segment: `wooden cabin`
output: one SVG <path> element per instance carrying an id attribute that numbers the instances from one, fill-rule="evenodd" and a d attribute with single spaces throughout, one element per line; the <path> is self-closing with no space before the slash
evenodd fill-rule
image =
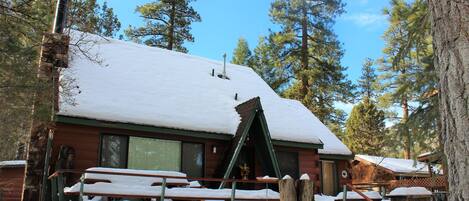
<path id="1" fill-rule="evenodd" d="M 364 155 L 355 155 L 355 159 L 352 163 L 352 170 L 353 184 L 359 185 L 362 184 L 375 184 L 384 183 L 388 182 L 392 180 L 400 180 L 414 178 L 423 178 L 430 177 L 429 167 L 424 163 L 417 161 L 406 159 L 384 157 Z"/>
<path id="2" fill-rule="evenodd" d="M 70 46 L 70 67 L 61 72 L 61 82 L 68 94 L 73 94 L 73 99 L 67 98 L 61 93 L 59 111 L 56 117 L 56 128 L 53 141 L 51 165 L 52 170 L 62 168 L 83 170 L 90 167 L 106 167 L 153 170 L 170 170 L 183 172 L 192 177 L 254 179 L 261 176 L 281 177 L 288 174 L 295 178 L 307 173 L 316 183 L 316 192 L 335 195 L 342 184 L 351 183 L 351 168 L 349 162 L 353 157 L 352 152 L 317 118 L 299 101 L 281 98 L 251 68 L 212 60 L 177 52 L 72 31 L 72 44 L 75 35 L 86 36 L 80 41 L 91 41 L 88 54 L 97 56 L 100 62 L 93 61 Z M 240 188 L 254 188 L 249 185 L 238 184 Z"/>
<path id="3" fill-rule="evenodd" d="M 12 161 L 0 161 L 0 201 L 17 201 L 21 200 L 21 196 L 23 185 L 22 187 L 24 177 L 24 173 L 25 161 L 23 160 L 16 160 Z"/>

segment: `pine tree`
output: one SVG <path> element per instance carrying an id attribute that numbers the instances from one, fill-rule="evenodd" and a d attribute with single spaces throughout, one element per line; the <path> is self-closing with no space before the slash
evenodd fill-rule
<path id="1" fill-rule="evenodd" d="M 38 60 L 43 34 L 51 31 L 55 5 L 54 1 L 19 0 L 17 1 L 0 1 L 0 109 L 0 131 L 2 139 L 0 142 L 0 160 L 10 160 L 16 158 L 15 153 L 20 145 L 24 147 L 27 142 L 30 130 L 32 118 L 36 119 L 46 117 L 50 117 L 50 111 L 45 110 L 34 117 L 31 112 L 35 93 L 49 87 L 38 81 L 37 76 Z M 96 34 L 98 29 L 87 24 L 89 21 L 76 21 L 78 16 L 99 16 L 99 5 L 95 4 L 91 9 L 84 9 L 91 5 L 79 0 L 74 0 L 70 2 L 68 27 L 84 31 L 89 31 Z M 102 21 L 101 17 L 96 17 L 96 22 Z M 24 159 L 24 155 L 16 157 L 19 159 Z M 116 28 L 112 28 L 111 32 L 115 33 Z M 62 94 L 64 98 L 67 95 Z M 111 30 L 106 28 L 104 30 Z"/>
<path id="2" fill-rule="evenodd" d="M 282 59 L 282 52 L 284 49 L 279 46 L 277 41 L 275 35 L 271 35 L 268 37 L 260 37 L 258 44 L 254 50 L 254 54 L 252 57 L 252 67 L 264 80 L 273 89 L 278 93 L 282 93 L 286 85 L 292 77 L 290 68 L 291 64 L 286 60 Z"/>
<path id="3" fill-rule="evenodd" d="M 134 27 L 130 26 L 125 32 L 126 36 L 135 41 L 144 43 L 149 46 L 154 46 L 176 51 L 187 52 L 187 49 L 182 45 L 186 41 L 193 42 L 194 39 L 190 32 L 192 22 L 197 22 L 201 21 L 199 14 L 189 5 L 192 0 L 161 0 L 149 3 L 137 7 L 136 10 L 144 18 L 145 26 L 141 27 Z"/>
<path id="4" fill-rule="evenodd" d="M 72 0 L 68 13 L 69 16 L 68 21 L 68 26 L 74 29 L 79 30 L 85 32 L 92 33 L 104 36 L 110 37 L 114 37 L 116 32 L 118 32 L 121 26 L 120 22 L 115 14 L 114 15 L 113 9 L 108 7 L 106 0 L 101 7 L 95 0 Z"/>
<path id="5" fill-rule="evenodd" d="M 340 64 L 340 60 L 343 55 L 343 51 L 337 38 L 332 29 L 335 17 L 343 12 L 344 4 L 339 0 L 326 0 L 318 1 L 296 0 L 277 0 L 272 3 L 270 14 L 273 21 L 281 26 L 281 31 L 274 33 L 280 42 L 280 47 L 284 48 L 281 59 L 287 61 L 294 77 L 292 86 L 287 89 L 283 94 L 285 97 L 296 99 L 300 101 L 318 117 L 322 121 L 328 125 L 333 126 L 341 125 L 345 119 L 344 113 L 338 109 L 334 108 L 334 103 L 340 101 L 348 102 L 352 95 L 353 87 L 350 81 L 346 79 L 344 72 L 347 69 Z"/>
<path id="6" fill-rule="evenodd" d="M 251 60 L 252 54 L 249 48 L 247 41 L 243 38 L 242 37 L 238 39 L 237 47 L 234 49 L 233 56 L 231 63 L 246 66 L 251 66 Z"/>
<path id="7" fill-rule="evenodd" d="M 370 99 L 372 99 L 376 96 L 375 91 L 375 87 L 376 89 L 375 83 L 377 79 L 377 76 L 373 67 L 373 60 L 369 58 L 367 58 L 364 63 L 362 69 L 362 74 L 359 80 L 358 81 L 358 85 L 362 94 L 362 97 L 366 97 Z"/>
<path id="8" fill-rule="evenodd" d="M 400 133 L 405 158 L 410 158 L 414 148 L 430 149 L 437 146 L 436 140 L 437 120 L 438 116 L 437 107 L 437 81 L 432 59 L 433 55 L 429 25 L 427 7 L 427 2 L 422 0 L 416 0 L 412 3 L 408 3 L 403 0 L 392 0 L 390 9 L 385 9 L 385 14 L 389 15 L 390 25 L 384 36 L 386 43 L 384 51 L 385 56 L 381 61 L 380 71 L 381 71 L 380 81 L 384 93 L 380 98 L 380 103 L 385 107 L 390 107 L 394 105 L 399 105 L 402 109 L 402 116 L 399 117 L 400 121 L 396 126 Z M 418 105 L 414 110 L 409 103 L 417 103 Z"/>
<path id="9" fill-rule="evenodd" d="M 346 123 L 346 137 L 345 141 L 350 149 L 355 153 L 374 155 L 380 155 L 385 154 L 381 152 L 381 151 L 385 145 L 386 134 L 385 127 L 385 119 L 384 112 L 379 110 L 376 106 L 366 95 L 362 102 L 354 106 Z"/>

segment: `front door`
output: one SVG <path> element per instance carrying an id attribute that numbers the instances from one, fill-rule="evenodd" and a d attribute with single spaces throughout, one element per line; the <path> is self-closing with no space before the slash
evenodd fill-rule
<path id="1" fill-rule="evenodd" d="M 321 171 L 322 175 L 321 176 L 322 180 L 321 184 L 322 186 L 322 190 L 323 194 L 330 195 L 335 195 L 337 190 L 336 189 L 336 169 L 334 161 L 321 161 Z"/>

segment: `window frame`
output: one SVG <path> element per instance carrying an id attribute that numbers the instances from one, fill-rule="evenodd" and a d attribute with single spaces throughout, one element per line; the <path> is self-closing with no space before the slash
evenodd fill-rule
<path id="1" fill-rule="evenodd" d="M 203 142 L 198 141 L 180 140 L 169 139 L 165 138 L 161 138 L 153 136 L 130 135 L 123 134 L 109 133 L 105 132 L 107 133 L 100 133 L 99 141 L 98 156 L 98 166 L 103 168 L 102 164 L 103 142 L 103 136 L 117 136 L 126 137 L 127 144 L 126 149 L 125 168 L 128 169 L 129 152 L 130 138 L 133 137 L 146 138 L 164 140 L 176 141 L 180 142 L 181 150 L 181 160 L 180 167 L 181 171 L 183 169 L 183 165 L 182 158 L 184 153 L 183 146 L 184 143 L 199 144 L 202 146 L 202 157 L 203 155 L 202 164 L 202 177 L 205 177 L 206 173 L 206 168 L 205 170 L 206 164 L 206 144 Z"/>
<path id="2" fill-rule="evenodd" d="M 299 179 L 300 176 L 301 178 L 300 167 L 300 156 L 299 152 L 295 151 L 283 150 L 275 150 L 275 153 L 278 160 L 278 158 L 279 154 L 277 154 L 281 152 L 289 154 L 294 154 L 296 157 L 296 164 L 297 168 L 296 169 L 296 173 L 298 178 L 295 179 Z M 284 176 L 281 167 L 280 162 L 279 164 L 280 173 L 283 177 Z M 289 175 L 293 177 L 295 176 L 291 175 Z"/>

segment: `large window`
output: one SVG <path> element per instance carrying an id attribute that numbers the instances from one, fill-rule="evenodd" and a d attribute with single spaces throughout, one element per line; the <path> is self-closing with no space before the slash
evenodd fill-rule
<path id="1" fill-rule="evenodd" d="M 203 167 L 204 159 L 204 148 L 203 144 L 151 138 L 129 136 L 109 135 L 102 135 L 100 164 L 104 167 L 125 168 L 151 170 L 162 170 L 181 171 L 192 177 L 203 177 L 204 171 Z"/>
<path id="2" fill-rule="evenodd" d="M 282 176 L 287 175 L 289 175 L 294 178 L 299 178 L 298 152 L 289 152 L 279 151 L 277 152 L 276 153 L 277 159 Z"/>
<path id="3" fill-rule="evenodd" d="M 180 171 L 181 165 L 181 142 L 179 141 L 162 140 L 158 139 L 135 137 L 130 137 L 129 142 L 128 168 L 134 169 L 157 170 L 165 170 Z"/>

